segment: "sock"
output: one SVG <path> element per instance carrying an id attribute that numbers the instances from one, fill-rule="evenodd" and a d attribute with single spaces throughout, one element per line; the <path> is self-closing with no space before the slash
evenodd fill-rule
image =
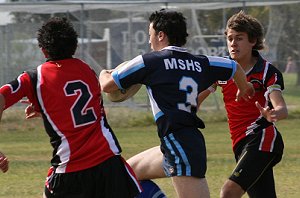
<path id="1" fill-rule="evenodd" d="M 142 185 L 143 192 L 139 194 L 136 198 L 167 198 L 166 196 L 159 187 L 159 186 L 152 181 L 150 180 L 142 180 L 141 182 L 140 180 L 141 187 Z"/>

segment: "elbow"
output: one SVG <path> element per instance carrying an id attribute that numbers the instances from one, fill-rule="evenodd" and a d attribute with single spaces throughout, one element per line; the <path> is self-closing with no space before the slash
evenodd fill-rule
<path id="1" fill-rule="evenodd" d="M 101 81 L 100 77 L 99 80 L 101 91 L 108 93 L 109 91 L 107 84 L 108 83 L 106 83 L 102 81 Z"/>
<path id="2" fill-rule="evenodd" d="M 279 119 L 282 120 L 287 118 L 288 116 L 288 109 L 286 108 L 282 108 L 280 112 L 280 116 Z"/>
<path id="3" fill-rule="evenodd" d="M 283 119 L 289 118 L 288 117 L 288 112 L 287 108 L 286 108 L 283 114 Z"/>

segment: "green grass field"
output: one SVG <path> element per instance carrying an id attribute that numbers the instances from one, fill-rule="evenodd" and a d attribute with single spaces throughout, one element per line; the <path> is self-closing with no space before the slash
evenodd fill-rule
<path id="1" fill-rule="evenodd" d="M 50 164 L 50 160 L 52 152 L 48 137 L 44 131 L 41 119 L 37 119 L 29 121 L 24 119 L 23 108 L 16 107 L 6 111 L 3 116 L 0 126 L 0 150 L 6 154 L 10 161 L 10 170 L 4 174 L 0 173 L 0 198 L 39 198 L 42 194 L 44 181 Z M 299 133 L 300 123 L 300 108 L 299 104 L 300 92 L 300 87 L 294 86 L 296 76 L 293 74 L 285 75 L 286 89 L 284 93 L 286 101 L 290 108 L 290 114 L 288 119 L 278 122 L 277 126 L 281 132 L 285 141 L 285 150 L 282 162 L 275 167 L 275 173 L 278 198 L 300 198 L 300 183 L 298 179 L 300 175 L 300 137 Z M 233 157 L 226 119 L 224 110 L 209 110 L 205 109 L 200 113 L 206 124 L 206 128 L 202 131 L 206 139 L 208 158 L 208 163 L 207 180 L 208 180 L 212 198 L 218 198 L 220 188 L 227 177 L 231 172 L 235 165 Z M 153 122 L 152 113 L 144 109 L 108 108 L 107 111 L 109 121 L 117 136 L 123 149 L 123 156 L 127 158 L 143 150 L 159 144 L 156 132 L 156 128 Z M 169 178 L 157 180 L 156 181 L 170 198 L 174 198 L 175 194 Z M 220 93 L 217 93 L 217 99 L 220 103 Z M 209 106 L 209 100 L 206 105 Z"/>

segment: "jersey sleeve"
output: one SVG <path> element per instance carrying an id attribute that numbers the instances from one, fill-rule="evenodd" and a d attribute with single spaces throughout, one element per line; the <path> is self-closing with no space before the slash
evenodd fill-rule
<path id="1" fill-rule="evenodd" d="M 31 98 L 29 93 L 32 93 L 32 88 L 30 85 L 30 78 L 27 73 L 22 73 L 14 80 L 4 85 L 0 88 L 0 94 L 2 94 L 4 96 L 5 100 L 5 109 L 6 109 L 16 103 L 24 97 L 29 96 L 29 98 Z"/>
<path id="2" fill-rule="evenodd" d="M 273 91 L 276 90 L 280 91 L 284 90 L 284 82 L 282 73 L 276 68 L 273 65 L 269 64 L 268 71 L 266 74 L 266 76 L 265 80 L 264 85 L 267 89 L 267 93 L 265 94 L 269 94 Z"/>
<path id="3" fill-rule="evenodd" d="M 237 63 L 233 60 L 225 58 L 214 56 L 207 56 L 209 63 L 210 70 L 209 70 L 211 74 L 209 74 L 215 78 L 215 81 L 226 81 L 232 79 L 236 71 L 237 67 Z"/>
<path id="4" fill-rule="evenodd" d="M 146 72 L 145 65 L 143 59 L 144 58 L 140 55 L 129 61 L 122 67 L 112 72 L 112 76 L 119 89 L 125 89 L 129 87 L 134 84 L 140 83 L 142 82 L 144 77 L 145 77 Z"/>

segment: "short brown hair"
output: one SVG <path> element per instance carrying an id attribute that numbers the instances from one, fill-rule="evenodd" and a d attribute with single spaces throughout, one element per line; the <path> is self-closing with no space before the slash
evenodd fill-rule
<path id="1" fill-rule="evenodd" d="M 264 29 L 261 23 L 255 18 L 250 15 L 245 15 L 244 11 L 240 11 L 240 12 L 231 16 L 227 22 L 226 28 L 224 33 L 227 35 L 228 29 L 232 29 L 238 32 L 244 32 L 248 34 L 249 41 L 254 43 L 256 39 L 256 43 L 253 47 L 254 50 L 260 50 L 264 49 Z"/>

